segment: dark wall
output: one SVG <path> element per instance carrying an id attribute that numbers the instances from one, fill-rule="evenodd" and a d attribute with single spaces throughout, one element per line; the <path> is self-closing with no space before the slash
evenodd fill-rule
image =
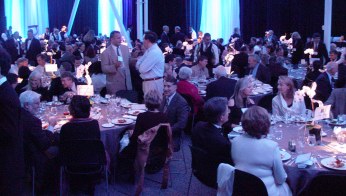
<path id="1" fill-rule="evenodd" d="M 7 28 L 6 25 L 5 9 L 4 6 L 4 0 L 0 0 L 0 32 L 2 32 Z"/>

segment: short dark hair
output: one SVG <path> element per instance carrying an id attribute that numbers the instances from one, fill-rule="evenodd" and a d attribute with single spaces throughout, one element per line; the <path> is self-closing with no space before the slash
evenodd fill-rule
<path id="1" fill-rule="evenodd" d="M 241 119 L 242 125 L 245 132 L 249 135 L 258 139 L 262 138 L 262 136 L 266 136 L 269 132 L 270 126 L 270 122 L 269 115 L 266 109 L 263 108 L 259 106 L 252 106 L 244 113 Z"/>
<path id="2" fill-rule="evenodd" d="M 11 57 L 8 52 L 4 49 L 0 47 L 0 67 L 1 75 L 6 76 L 8 73 L 11 67 Z"/>
<path id="3" fill-rule="evenodd" d="M 165 77 L 165 82 L 169 82 L 173 84 L 174 85 L 178 84 L 177 83 L 177 79 L 172 76 L 169 75 Z"/>
<path id="4" fill-rule="evenodd" d="M 148 31 L 144 33 L 144 39 L 147 40 L 148 40 L 152 43 L 156 43 L 156 42 L 158 38 L 157 34 L 155 32 L 151 31 Z"/>
<path id="5" fill-rule="evenodd" d="M 79 95 L 75 95 L 74 97 L 73 95 L 71 102 L 69 106 L 69 110 L 71 114 L 74 118 L 88 118 L 90 115 L 90 111 L 91 105 L 87 97 Z"/>
<path id="6" fill-rule="evenodd" d="M 320 39 L 321 35 L 318 33 L 314 33 L 312 37 L 315 38 L 319 37 Z"/>
<path id="7" fill-rule="evenodd" d="M 110 38 L 113 38 L 114 34 L 120 34 L 120 32 L 118 31 L 112 31 L 110 34 Z"/>
<path id="8" fill-rule="evenodd" d="M 69 71 L 66 71 L 61 74 L 61 79 L 64 78 L 70 78 L 72 81 L 74 78 L 73 74 Z"/>
<path id="9" fill-rule="evenodd" d="M 209 59 L 205 56 L 202 55 L 198 57 L 198 61 L 196 62 L 205 61 L 203 60 L 207 60 Z"/>
<path id="10" fill-rule="evenodd" d="M 169 63 L 170 61 L 174 61 L 175 57 L 175 55 L 173 54 L 169 54 L 165 56 L 165 63 Z"/>
<path id="11" fill-rule="evenodd" d="M 82 57 L 80 56 L 75 56 L 74 59 L 74 61 L 78 60 L 82 60 Z"/>
<path id="12" fill-rule="evenodd" d="M 226 112 L 227 112 L 227 106 L 228 102 L 226 98 L 224 97 L 214 97 L 210 99 L 204 104 L 204 114 L 208 122 L 213 123 L 217 123 L 222 115 Z"/>
<path id="13" fill-rule="evenodd" d="M 16 74 L 12 73 L 8 73 L 6 77 L 8 82 L 11 84 L 15 84 L 19 82 L 17 82 L 18 76 Z"/>
<path id="14" fill-rule="evenodd" d="M 43 54 L 39 53 L 41 54 L 37 54 L 36 57 L 36 58 L 40 58 L 47 62 L 47 55 Z"/>
<path id="15" fill-rule="evenodd" d="M 211 37 L 211 34 L 210 33 L 206 33 L 205 32 L 204 37 Z"/>
<path id="16" fill-rule="evenodd" d="M 315 71 L 317 71 L 315 72 L 319 71 L 319 70 L 322 66 L 322 64 L 320 60 L 317 60 L 313 61 L 313 65 L 312 63 L 314 70 Z"/>
<path id="17" fill-rule="evenodd" d="M 328 53 L 331 54 L 339 55 L 338 54 L 338 52 L 336 50 L 332 50 Z"/>
<path id="18" fill-rule="evenodd" d="M 28 79 L 31 73 L 30 69 L 26 66 L 23 66 L 19 68 L 18 71 L 18 77 L 24 79 Z"/>

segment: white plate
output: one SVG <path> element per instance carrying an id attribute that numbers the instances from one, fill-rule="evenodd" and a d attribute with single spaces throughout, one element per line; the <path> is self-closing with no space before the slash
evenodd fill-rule
<path id="1" fill-rule="evenodd" d="M 280 151 L 281 159 L 282 161 L 286 161 L 290 159 L 291 157 L 291 156 L 288 152 L 281 150 Z"/>
<path id="2" fill-rule="evenodd" d="M 125 103 L 121 104 L 122 107 L 126 108 L 130 108 L 133 103 Z"/>
<path id="3" fill-rule="evenodd" d="M 331 157 L 323 159 L 322 158 L 321 163 L 322 165 L 327 168 L 337 170 L 346 170 L 346 160 L 342 159 L 339 159 L 345 164 L 341 167 L 335 167 L 333 163 L 336 161 L 335 157 Z"/>
<path id="4" fill-rule="evenodd" d="M 130 124 L 134 122 L 132 119 L 121 118 L 117 118 L 113 120 L 112 119 L 112 123 L 116 125 L 126 125 Z"/>
<path id="5" fill-rule="evenodd" d="M 198 93 L 201 94 L 206 94 L 206 91 L 204 90 L 199 90 Z"/>
<path id="6" fill-rule="evenodd" d="M 114 124 L 110 123 L 106 123 L 101 125 L 103 126 L 101 127 L 108 128 L 114 127 Z"/>
<path id="7" fill-rule="evenodd" d="M 234 127 L 233 130 L 234 132 L 241 133 L 241 134 L 245 133 L 243 130 L 242 126 L 236 126 L 238 127 Z"/>
<path id="8" fill-rule="evenodd" d="M 141 113 L 145 112 L 145 110 L 129 110 L 127 113 L 130 115 L 136 116 Z"/>
<path id="9" fill-rule="evenodd" d="M 61 102 L 55 102 L 53 105 L 53 102 L 47 102 L 46 105 L 49 106 L 50 106 L 54 105 L 59 106 L 64 104 Z"/>

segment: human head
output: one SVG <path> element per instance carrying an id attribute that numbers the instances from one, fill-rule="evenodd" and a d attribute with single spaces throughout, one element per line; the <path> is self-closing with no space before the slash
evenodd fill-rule
<path id="1" fill-rule="evenodd" d="M 314 71 L 317 71 L 315 72 L 319 71 L 319 70 L 322 66 L 322 64 L 320 60 L 316 60 L 312 62 L 314 63 L 312 64 Z"/>
<path id="2" fill-rule="evenodd" d="M 279 76 L 278 83 L 278 92 L 284 96 L 285 97 L 289 98 L 293 98 L 295 90 L 294 85 L 292 78 L 291 78 L 287 76 Z"/>
<path id="3" fill-rule="evenodd" d="M 211 35 L 209 33 L 205 33 L 203 37 L 203 41 L 206 45 L 207 44 L 211 43 Z"/>
<path id="4" fill-rule="evenodd" d="M 181 28 L 179 26 L 175 26 L 175 33 L 180 32 Z"/>
<path id="5" fill-rule="evenodd" d="M 331 61 L 333 61 L 337 60 L 338 56 L 338 52 L 335 50 L 331 50 L 329 53 L 329 57 Z"/>
<path id="6" fill-rule="evenodd" d="M 79 67 L 82 63 L 83 59 L 79 56 L 76 56 L 74 59 L 74 66 L 75 68 Z"/>
<path id="7" fill-rule="evenodd" d="M 228 121 L 229 110 L 228 107 L 228 102 L 226 98 L 222 97 L 214 97 L 210 99 L 204 104 L 204 114 L 206 118 L 209 123 L 217 124 L 221 124 L 220 125 L 227 121 Z"/>
<path id="8" fill-rule="evenodd" d="M 144 33 L 144 37 L 143 44 L 146 49 L 150 48 L 153 44 L 155 44 L 157 40 L 157 36 L 158 37 L 156 33 L 151 31 L 148 31 Z"/>
<path id="9" fill-rule="evenodd" d="M 32 39 L 34 37 L 33 34 L 33 30 L 31 29 L 30 28 L 27 32 L 28 39 Z"/>
<path id="10" fill-rule="evenodd" d="M 6 76 L 8 73 L 10 69 L 11 65 L 11 58 L 7 51 L 1 47 L 0 48 L 0 76 L 3 75 L 1 76 Z"/>
<path id="11" fill-rule="evenodd" d="M 45 54 L 38 54 L 36 57 L 36 58 L 38 65 L 43 66 L 45 66 L 46 62 L 46 58 L 47 58 Z"/>
<path id="12" fill-rule="evenodd" d="M 192 74 L 192 69 L 188 67 L 182 67 L 179 71 L 179 79 L 184 80 L 189 80 Z"/>
<path id="13" fill-rule="evenodd" d="M 263 108 L 258 106 L 252 106 L 243 114 L 241 120 L 244 131 L 249 135 L 258 139 L 262 138 L 262 137 L 267 135 L 269 132 L 270 124 L 269 115 L 266 109 Z"/>
<path id="14" fill-rule="evenodd" d="M 49 33 L 50 31 L 49 27 L 46 27 L 45 30 L 46 33 Z"/>
<path id="15" fill-rule="evenodd" d="M 31 74 L 31 72 L 29 68 L 30 67 L 24 66 L 20 67 L 19 66 L 18 73 L 18 77 L 24 79 L 28 79 L 30 74 Z"/>
<path id="16" fill-rule="evenodd" d="M 255 54 L 252 54 L 248 56 L 248 64 L 249 68 L 254 68 L 259 62 L 260 64 L 260 58 L 259 56 Z"/>
<path id="17" fill-rule="evenodd" d="M 28 59 L 24 57 L 20 57 L 22 58 L 18 58 L 16 62 L 16 63 L 18 67 L 19 68 L 23 66 L 26 66 L 27 68 L 28 64 Z"/>
<path id="18" fill-rule="evenodd" d="M 69 106 L 69 111 L 73 118 L 88 118 L 90 115 L 90 111 L 91 105 L 88 98 L 84 96 L 78 95 L 74 95 Z"/>
<path id="19" fill-rule="evenodd" d="M 14 39 L 18 39 L 19 37 L 19 32 L 17 31 L 15 31 L 12 36 Z"/>
<path id="20" fill-rule="evenodd" d="M 175 59 L 175 55 L 173 54 L 169 54 L 165 56 L 165 63 L 170 64 L 170 65 L 174 64 Z"/>
<path id="21" fill-rule="evenodd" d="M 164 96 L 168 97 L 172 95 L 176 92 L 177 88 L 177 79 L 176 79 L 172 76 L 167 76 L 166 78 L 165 76 L 164 85 Z"/>
<path id="22" fill-rule="evenodd" d="M 208 58 L 205 56 L 202 55 L 198 57 L 198 65 L 201 67 L 206 67 L 206 66 L 208 63 Z"/>
<path id="23" fill-rule="evenodd" d="M 182 64 L 183 62 L 183 61 L 182 57 L 178 56 L 176 56 L 175 59 L 176 65 L 178 66 Z"/>
<path id="24" fill-rule="evenodd" d="M 225 67 L 221 65 L 220 65 L 218 66 L 217 66 L 215 70 L 215 74 L 217 78 L 224 77 L 228 76 L 227 75 L 227 73 Z"/>
<path id="25" fill-rule="evenodd" d="M 251 78 L 252 77 L 245 77 L 238 80 L 235 86 L 234 93 L 232 97 L 234 98 L 235 104 L 238 108 L 240 108 L 244 107 L 243 98 L 247 98 L 250 94 L 251 95 L 253 88 L 253 84 Z"/>
<path id="26" fill-rule="evenodd" d="M 17 86 L 18 82 L 18 76 L 16 74 L 12 73 L 8 73 L 7 76 L 6 75 L 7 80 L 13 88 L 14 90 L 16 86 Z"/>
<path id="27" fill-rule="evenodd" d="M 326 68 L 327 72 L 333 76 L 338 70 L 338 64 L 334 62 L 329 62 L 326 66 Z"/>
<path id="28" fill-rule="evenodd" d="M 162 27 L 162 28 L 164 32 L 169 33 L 169 26 L 165 25 Z"/>
<path id="29" fill-rule="evenodd" d="M 21 105 L 21 107 L 25 109 L 29 112 L 34 115 L 37 114 L 38 111 L 40 106 L 40 99 L 41 95 L 33 91 L 29 90 L 26 91 L 20 94 L 19 98 Z"/>
<path id="30" fill-rule="evenodd" d="M 293 32 L 291 36 L 293 40 L 294 39 L 301 39 L 301 37 L 299 33 L 297 32 Z"/>
<path id="31" fill-rule="evenodd" d="M 144 98 L 144 102 L 149 111 L 153 111 L 157 109 L 159 109 L 160 106 L 162 101 L 162 95 L 156 90 L 151 90 L 145 94 Z"/>
<path id="32" fill-rule="evenodd" d="M 110 39 L 111 43 L 115 46 L 120 46 L 121 42 L 121 33 L 118 31 L 112 31 L 110 35 Z"/>
<path id="33" fill-rule="evenodd" d="M 64 88 L 72 88 L 72 86 L 74 82 L 73 80 L 74 78 L 71 72 L 67 71 L 66 71 L 62 73 L 61 76 L 61 82 Z"/>
<path id="34" fill-rule="evenodd" d="M 321 39 L 321 35 L 318 33 L 314 33 L 313 35 L 313 39 L 314 43 L 319 43 Z"/>
<path id="35" fill-rule="evenodd" d="M 40 87 L 41 87 L 41 77 L 42 77 L 41 73 L 37 71 L 33 71 L 29 76 L 29 88 L 30 90 L 34 90 Z"/>

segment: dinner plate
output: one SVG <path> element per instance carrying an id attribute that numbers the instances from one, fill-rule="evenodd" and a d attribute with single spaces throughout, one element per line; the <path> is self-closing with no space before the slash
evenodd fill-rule
<path id="1" fill-rule="evenodd" d="M 291 157 L 291 155 L 287 152 L 283 150 L 280 150 L 280 154 L 281 158 L 282 161 L 286 161 L 290 159 Z"/>
<path id="2" fill-rule="evenodd" d="M 145 112 L 145 110 L 129 110 L 127 113 L 130 115 L 136 116 L 141 113 Z"/>
<path id="3" fill-rule="evenodd" d="M 114 127 L 114 124 L 110 123 L 106 123 L 101 125 L 103 126 L 101 127 L 108 128 Z"/>
<path id="4" fill-rule="evenodd" d="M 239 133 L 245 133 L 243 130 L 242 126 L 237 126 L 233 128 L 233 131 Z"/>
<path id="5" fill-rule="evenodd" d="M 199 90 L 199 92 L 198 90 L 199 94 L 206 94 L 206 91 L 204 90 Z"/>
<path id="6" fill-rule="evenodd" d="M 125 108 L 130 108 L 132 104 L 133 103 L 124 103 L 120 105 Z"/>
<path id="7" fill-rule="evenodd" d="M 112 123 L 116 125 L 126 125 L 130 124 L 134 122 L 132 119 L 121 118 L 117 118 L 113 120 L 112 119 Z"/>
<path id="8" fill-rule="evenodd" d="M 335 170 L 346 170 L 346 160 L 342 159 L 339 159 L 343 162 L 343 166 L 339 167 L 335 167 L 337 166 L 334 164 L 336 162 L 336 158 L 334 157 L 330 157 L 328 158 L 322 159 L 321 162 L 322 165 L 327 168 Z"/>
<path id="9" fill-rule="evenodd" d="M 55 105 L 58 106 L 63 105 L 63 103 L 61 102 L 54 102 L 54 105 L 53 103 L 53 102 L 47 102 L 46 105 L 49 106 Z"/>

